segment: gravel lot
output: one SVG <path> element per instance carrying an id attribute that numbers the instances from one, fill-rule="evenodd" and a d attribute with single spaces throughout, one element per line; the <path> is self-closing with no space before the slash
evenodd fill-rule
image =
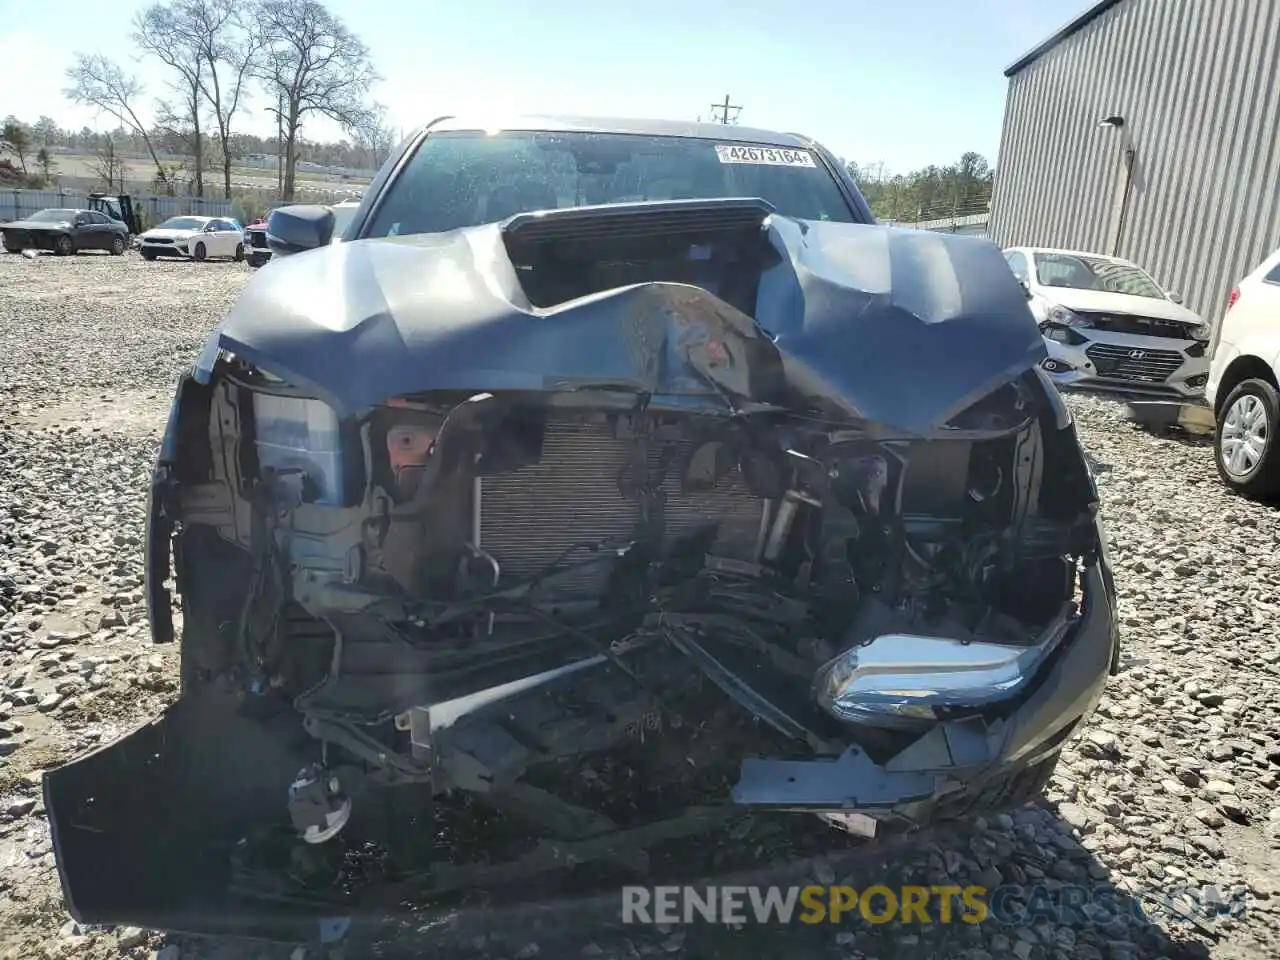
<path id="1" fill-rule="evenodd" d="M 1206 444 L 1142 433 L 1123 419 L 1118 403 L 1076 395 L 1070 399 L 1099 476 L 1119 584 L 1125 646 L 1122 666 L 1087 734 L 1070 746 L 1045 804 L 890 855 L 888 864 L 843 843 L 827 860 L 774 870 L 852 883 L 1114 884 L 1123 891 L 1113 912 L 1026 925 L 811 926 L 788 930 L 618 927 L 616 898 L 498 918 L 480 908 L 415 934 L 442 955 L 499 957 L 640 955 L 1003 958 L 1276 957 L 1280 943 L 1280 513 L 1229 496 L 1219 485 Z M 68 259 L 0 257 L 0 661 L 0 957 L 226 957 L 247 955 L 245 945 L 171 940 L 134 929 L 78 930 L 61 908 L 37 773 L 124 732 L 175 696 L 176 652 L 149 646 L 142 595 L 141 547 L 145 486 L 176 372 L 193 359 L 212 325 L 252 273 L 244 264 L 169 264 L 91 255 Z M 1178 920 L 1155 899 L 1164 891 L 1210 884 L 1225 894 L 1246 890 L 1242 913 Z M 1126 917 L 1131 901 L 1147 910 L 1146 922 Z M 256 947 L 255 956 L 288 957 L 291 951 Z M 347 957 L 363 954 L 354 941 L 343 948 Z"/>

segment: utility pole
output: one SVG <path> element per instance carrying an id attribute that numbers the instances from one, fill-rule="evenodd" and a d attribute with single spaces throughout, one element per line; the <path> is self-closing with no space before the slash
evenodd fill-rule
<path id="1" fill-rule="evenodd" d="M 719 123 L 726 125 L 736 122 L 738 115 L 742 109 L 742 105 L 735 105 L 731 104 L 730 97 L 726 93 L 723 103 L 711 104 L 712 117 L 715 118 L 717 112 L 720 113 Z M 731 116 L 730 110 L 734 111 Z"/>

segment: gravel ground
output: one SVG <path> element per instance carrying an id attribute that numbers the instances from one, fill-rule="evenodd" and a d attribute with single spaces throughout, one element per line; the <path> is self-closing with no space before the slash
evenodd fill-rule
<path id="1" fill-rule="evenodd" d="M 1269 957 L 1280 955 L 1280 569 L 1280 514 L 1233 497 L 1220 488 L 1206 444 L 1145 434 L 1125 421 L 1115 401 L 1077 395 L 1070 400 L 1099 476 L 1118 579 L 1125 646 L 1122 664 L 1089 730 L 1069 747 L 1044 803 L 886 856 L 841 845 L 825 860 L 770 868 L 769 878 L 813 877 L 819 881 L 1044 885 L 1114 884 L 1120 892 L 1113 909 L 1029 924 L 828 925 L 773 929 L 619 927 L 616 897 L 540 910 L 466 912 L 414 930 L 410 942 L 444 956 L 751 956 L 1000 958 Z M 176 372 L 192 358 L 251 272 L 245 265 L 147 263 L 127 257 L 0 258 L 0 503 L 0 957 L 227 957 L 248 955 L 244 944 L 170 939 L 135 929 L 78 930 L 62 910 L 38 787 L 38 771 L 116 737 L 164 705 L 177 691 L 174 651 L 149 647 L 140 586 L 145 485 Z M 1163 892 L 1207 886 L 1243 897 L 1233 916 L 1158 901 Z M 290 956 L 289 949 L 254 948 L 261 958 Z M 344 946 L 346 956 L 362 955 L 355 942 Z"/>

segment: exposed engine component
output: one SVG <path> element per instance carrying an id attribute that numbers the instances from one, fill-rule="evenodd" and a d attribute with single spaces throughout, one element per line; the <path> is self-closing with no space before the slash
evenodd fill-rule
<path id="1" fill-rule="evenodd" d="M 320 844 L 332 839 L 340 833 L 350 818 L 352 807 L 351 799 L 342 792 L 339 780 L 319 764 L 313 764 L 301 770 L 289 788 L 287 805 L 290 818 L 301 839 L 308 844 Z"/>
<path id="2" fill-rule="evenodd" d="M 258 520 L 242 525 L 218 513 L 188 516 L 261 553 L 259 571 L 288 572 L 273 590 L 304 609 L 313 625 L 300 632 L 297 618 L 261 642 L 258 659 L 304 715 L 311 735 L 380 778 L 502 797 L 554 759 L 613 752 L 670 731 L 728 698 L 783 738 L 822 756 L 838 755 L 854 742 L 874 756 L 890 756 L 945 716 L 981 715 L 1048 656 L 1072 614 L 1062 606 L 1073 575 L 1058 569 L 1059 584 L 1027 590 L 1025 576 L 1046 555 L 1061 565 L 1076 520 L 1053 521 L 1034 512 L 1041 427 L 1035 418 L 982 414 L 989 429 L 929 442 L 768 414 L 736 420 L 617 404 L 609 395 L 423 395 L 393 400 L 363 414 L 354 431 L 335 424 L 242 364 L 215 386 L 212 406 L 243 410 L 238 447 L 259 452 L 255 460 L 222 461 L 232 489 L 259 490 Z M 321 843 L 339 835 L 351 815 L 351 800 L 324 768 L 312 765 L 289 787 L 289 816 L 304 842 Z M 670 793 L 683 774 L 678 763 L 647 774 Z M 249 587 L 249 610 L 268 597 L 261 572 Z"/>

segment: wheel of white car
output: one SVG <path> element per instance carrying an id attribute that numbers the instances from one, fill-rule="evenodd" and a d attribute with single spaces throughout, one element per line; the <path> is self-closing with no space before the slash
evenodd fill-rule
<path id="1" fill-rule="evenodd" d="M 1227 486 L 1249 498 L 1265 498 L 1280 492 L 1280 444 L 1276 440 L 1276 431 L 1280 423 L 1280 395 L 1270 383 L 1261 379 L 1248 379 L 1237 385 L 1222 404 L 1218 413 L 1215 440 L 1215 459 L 1220 476 Z"/>
<path id="2" fill-rule="evenodd" d="M 192 249 L 192 258 L 197 261 L 202 261 L 206 259 L 207 251 L 203 242 L 197 242 Z"/>

